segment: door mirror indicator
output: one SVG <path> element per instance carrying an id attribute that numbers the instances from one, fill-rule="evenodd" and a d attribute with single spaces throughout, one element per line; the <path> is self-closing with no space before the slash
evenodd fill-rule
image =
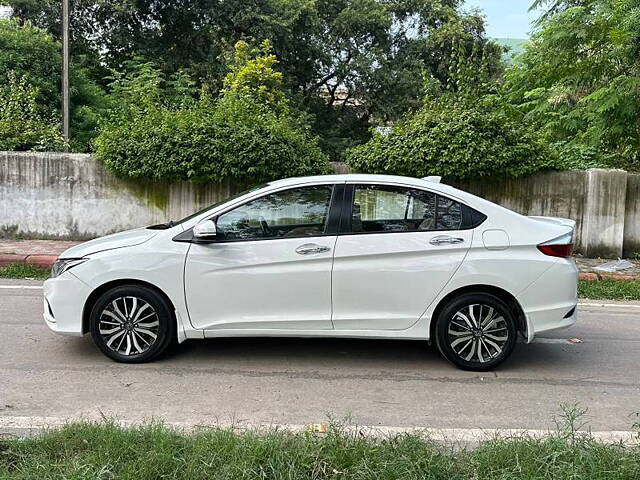
<path id="1" fill-rule="evenodd" d="M 214 221 L 209 219 L 194 226 L 193 229 L 193 236 L 194 240 L 199 241 L 212 241 L 216 239 L 217 234 L 216 225 Z"/>

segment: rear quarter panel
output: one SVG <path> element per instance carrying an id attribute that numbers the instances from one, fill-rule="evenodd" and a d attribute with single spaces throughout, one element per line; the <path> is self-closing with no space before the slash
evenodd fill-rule
<path id="1" fill-rule="evenodd" d="M 521 215 L 474 196 L 468 204 L 488 216 L 485 222 L 475 229 L 471 247 L 463 263 L 437 298 L 432 302 L 424 313 L 422 319 L 430 322 L 437 306 L 445 296 L 461 288 L 477 285 L 485 285 L 497 287 L 508 292 L 516 299 L 556 264 L 567 260 L 545 255 L 537 249 L 537 245 L 562 235 L 570 231 L 570 227 L 537 221 Z M 502 249 L 486 249 L 483 239 L 483 232 L 492 230 L 504 230 L 508 238 L 508 245 Z M 527 307 L 521 303 L 523 309 L 527 314 Z"/>

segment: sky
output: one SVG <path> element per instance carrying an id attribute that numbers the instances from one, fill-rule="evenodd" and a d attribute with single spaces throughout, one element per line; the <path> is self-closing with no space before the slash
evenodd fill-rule
<path id="1" fill-rule="evenodd" d="M 478 7 L 483 11 L 486 16 L 487 22 L 487 36 L 494 38 L 520 38 L 524 39 L 529 38 L 529 32 L 531 29 L 531 22 L 537 18 L 538 14 L 534 12 L 527 12 L 533 0 L 466 0 L 466 8 Z"/>

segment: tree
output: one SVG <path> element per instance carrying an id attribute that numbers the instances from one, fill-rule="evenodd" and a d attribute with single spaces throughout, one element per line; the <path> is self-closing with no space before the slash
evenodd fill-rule
<path id="1" fill-rule="evenodd" d="M 61 65 L 61 45 L 52 35 L 28 23 L 23 23 L 13 20 L 0 20 L 0 82 L 9 82 L 7 75 L 13 71 L 14 79 L 18 79 L 37 93 L 34 101 L 42 118 L 54 118 L 60 116 L 61 100 L 60 87 Z M 87 151 L 90 141 L 96 133 L 98 111 L 106 106 L 105 93 L 99 85 L 91 79 L 92 71 L 81 56 L 72 68 L 70 81 L 71 95 L 71 122 L 72 140 L 71 145 L 74 150 Z"/>
<path id="2" fill-rule="evenodd" d="M 640 166 L 640 0 L 537 0 L 533 7 L 547 6 L 548 10 L 540 19 L 525 52 L 507 73 L 507 86 L 512 100 L 545 135 L 548 140 L 557 144 L 569 163 L 578 166 L 600 164 L 618 166 L 638 170 Z"/>
<path id="3" fill-rule="evenodd" d="M 357 172 L 382 173 L 421 177 L 429 175 L 440 175 L 452 179 L 468 179 L 491 176 L 521 176 L 556 167 L 556 159 L 544 140 L 528 125 L 523 121 L 522 116 L 505 98 L 500 84 L 494 80 L 491 68 L 491 55 L 467 57 L 463 44 L 453 44 L 449 76 L 444 83 L 433 76 L 425 80 L 426 95 L 422 106 L 415 114 L 410 114 L 387 135 L 376 133 L 370 141 L 347 151 L 347 161 Z"/>
<path id="4" fill-rule="evenodd" d="M 335 159 L 340 159 L 343 148 L 367 140 L 369 125 L 395 122 L 408 110 L 419 108 L 422 96 L 422 76 L 424 71 L 444 81 L 448 77 L 451 46 L 461 40 L 468 55 L 485 50 L 493 55 L 491 64 L 495 75 L 500 75 L 502 48 L 485 37 L 483 19 L 477 12 L 461 13 L 462 0 L 197 0 L 187 2 L 176 0 L 105 1 L 77 0 L 73 6 L 73 25 L 74 55 L 100 52 L 102 62 L 112 69 L 122 70 L 127 61 L 135 57 L 154 62 L 166 76 L 184 69 L 199 85 L 206 85 L 214 95 L 220 90 L 227 71 L 228 57 L 237 41 L 244 40 L 253 45 L 270 38 L 283 76 L 285 93 L 292 99 L 294 108 L 303 110 L 312 116 L 314 132 L 322 136 L 322 147 Z M 11 0 L 19 19 L 30 21 L 56 35 L 60 34 L 58 9 L 54 0 Z"/>

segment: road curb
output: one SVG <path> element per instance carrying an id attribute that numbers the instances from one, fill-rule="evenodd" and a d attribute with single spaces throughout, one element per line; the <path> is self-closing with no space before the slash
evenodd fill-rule
<path id="1" fill-rule="evenodd" d="M 252 432 L 268 432 L 276 430 L 283 430 L 295 433 L 308 432 L 323 434 L 332 428 L 331 424 L 264 424 L 234 423 L 170 422 L 154 418 L 138 421 L 132 421 L 108 419 L 100 416 L 90 417 L 68 417 L 2 416 L 0 420 L 0 436 L 26 437 L 36 435 L 50 429 L 60 428 L 69 423 L 76 422 L 86 422 L 101 423 L 106 421 L 127 427 L 133 427 L 156 422 L 179 430 L 190 431 L 206 428 L 218 428 L 231 430 L 235 433 Z M 424 436 L 441 443 L 452 444 L 478 445 L 482 442 L 498 439 L 544 438 L 559 434 L 555 431 L 536 429 L 478 428 L 450 428 L 371 426 L 347 425 L 338 427 L 342 432 L 373 438 L 386 438 L 404 434 L 412 434 Z M 584 435 L 604 444 L 620 444 L 630 446 L 640 445 L 640 438 L 636 431 L 578 431 L 575 435 Z"/>
<path id="2" fill-rule="evenodd" d="M 59 255 L 45 254 L 32 254 L 28 255 L 8 253 L 2 253 L 0 256 L 0 267 L 5 267 L 13 264 L 32 265 L 44 268 L 51 268 L 54 263 L 57 259 Z"/>
<path id="3" fill-rule="evenodd" d="M 587 281 L 597 281 L 607 279 L 621 280 L 628 281 L 640 281 L 640 275 L 617 274 L 613 273 L 600 273 L 588 272 L 584 272 L 579 274 L 579 279 Z"/>
<path id="4" fill-rule="evenodd" d="M 22 264 L 26 263 L 26 255 L 7 253 L 2 253 L 0 256 L 0 267 L 4 267 L 13 264 Z"/>

